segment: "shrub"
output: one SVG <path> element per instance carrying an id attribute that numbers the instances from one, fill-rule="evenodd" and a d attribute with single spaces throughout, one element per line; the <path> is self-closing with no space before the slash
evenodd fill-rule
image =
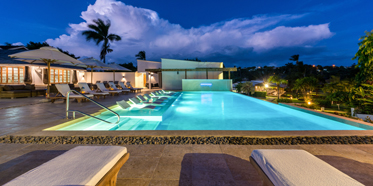
<path id="1" fill-rule="evenodd" d="M 256 92 L 258 91 L 254 92 L 255 93 L 251 96 L 256 97 L 266 97 L 266 92 Z"/>
<path id="2" fill-rule="evenodd" d="M 331 102 L 329 100 L 321 99 L 314 99 L 314 103 L 318 104 L 320 107 L 329 107 L 330 109 L 331 105 Z"/>
<path id="3" fill-rule="evenodd" d="M 286 103 L 290 103 L 294 102 L 290 99 L 276 99 L 277 103 L 281 103 L 279 102 Z"/>

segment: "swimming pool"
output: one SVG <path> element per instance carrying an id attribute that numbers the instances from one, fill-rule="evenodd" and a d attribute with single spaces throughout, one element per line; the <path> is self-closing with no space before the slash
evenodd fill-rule
<path id="1" fill-rule="evenodd" d="M 121 121 L 118 126 L 107 124 L 93 119 L 89 119 L 56 129 L 57 130 L 251 130 L 274 131 L 320 130 L 373 130 L 371 126 L 355 123 L 350 121 L 346 122 L 340 119 L 328 118 L 312 114 L 285 106 L 275 104 L 232 92 L 218 91 L 198 91 L 194 92 L 184 92 L 178 97 L 174 99 L 158 111 L 131 112 L 118 107 L 113 110 L 121 115 Z M 109 114 L 104 112 L 98 117 L 114 121 L 116 118 Z"/>

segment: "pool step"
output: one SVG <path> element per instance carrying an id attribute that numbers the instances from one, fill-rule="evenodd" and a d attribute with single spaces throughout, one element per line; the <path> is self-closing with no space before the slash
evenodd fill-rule
<path id="1" fill-rule="evenodd" d="M 152 130 L 156 129 L 160 122 L 158 121 L 147 121 L 142 119 L 134 118 L 130 118 L 129 120 L 125 122 L 115 130 Z"/>
<path id="2" fill-rule="evenodd" d="M 135 130 L 136 126 L 137 128 L 138 123 L 142 122 L 143 120 L 144 119 L 132 118 L 127 118 L 129 119 L 124 122 L 122 123 L 121 121 L 121 125 L 118 126 L 120 127 L 115 130 Z"/>

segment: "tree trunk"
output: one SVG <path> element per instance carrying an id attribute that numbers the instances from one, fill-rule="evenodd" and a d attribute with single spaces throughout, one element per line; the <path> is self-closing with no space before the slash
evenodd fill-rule
<path id="1" fill-rule="evenodd" d="M 279 86 L 280 88 L 279 84 L 277 87 L 278 99 L 280 99 L 279 90 Z"/>

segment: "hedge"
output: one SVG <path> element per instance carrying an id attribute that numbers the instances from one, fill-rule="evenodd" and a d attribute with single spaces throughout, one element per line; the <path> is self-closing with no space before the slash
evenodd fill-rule
<path id="1" fill-rule="evenodd" d="M 256 92 L 258 91 L 254 92 L 255 93 L 251 96 L 256 97 L 266 97 L 266 92 Z"/>

